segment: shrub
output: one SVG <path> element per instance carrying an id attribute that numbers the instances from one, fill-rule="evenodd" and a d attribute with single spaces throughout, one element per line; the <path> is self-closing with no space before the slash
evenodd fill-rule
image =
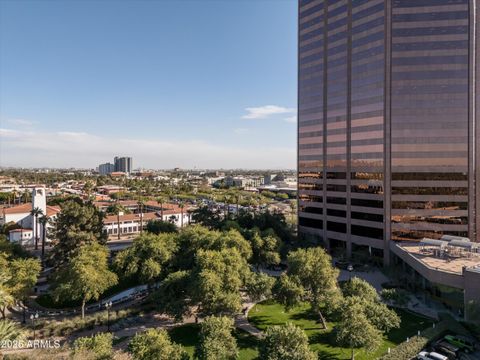
<path id="1" fill-rule="evenodd" d="M 425 348 L 429 341 L 430 340 L 422 336 L 413 336 L 408 342 L 406 341 L 398 345 L 398 346 L 391 350 L 390 354 L 387 354 L 381 357 L 380 360 L 409 360 L 413 358 L 421 351 Z"/>
<path id="2" fill-rule="evenodd" d="M 182 346 L 172 342 L 166 330 L 162 329 L 149 329 L 143 333 L 135 335 L 130 342 L 128 348 L 134 359 L 139 360 L 185 360 L 189 359 L 189 355 L 185 351 Z"/>
<path id="3" fill-rule="evenodd" d="M 73 344 L 73 354 L 93 353 L 95 360 L 108 360 L 112 358 L 113 354 L 112 344 L 113 340 L 113 335 L 110 333 L 99 333 L 91 337 L 82 337 L 75 340 Z"/>
<path id="4" fill-rule="evenodd" d="M 408 304 L 410 297 L 409 293 L 406 290 L 398 288 L 392 288 L 390 289 L 386 289 L 382 290 L 381 295 L 382 299 L 386 301 L 390 302 L 394 305 L 401 306 L 405 306 Z"/>

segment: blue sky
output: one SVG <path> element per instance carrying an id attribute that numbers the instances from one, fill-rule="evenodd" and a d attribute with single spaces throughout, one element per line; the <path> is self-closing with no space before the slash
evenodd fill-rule
<path id="1" fill-rule="evenodd" d="M 118 154 L 134 156 L 134 167 L 167 168 L 178 166 L 188 168 L 293 168 L 295 164 L 296 140 L 295 110 L 296 104 L 296 0 L 271 0 L 122 1 L 106 0 L 88 1 L 2 0 L 0 4 L 0 166 L 94 167 Z"/>

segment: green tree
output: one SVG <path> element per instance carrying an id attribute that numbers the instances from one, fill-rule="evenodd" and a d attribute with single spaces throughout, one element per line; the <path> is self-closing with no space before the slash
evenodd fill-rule
<path id="1" fill-rule="evenodd" d="M 56 301 L 60 299 L 77 300 L 81 300 L 81 308 L 82 318 L 84 318 L 85 312 L 85 304 L 91 300 L 98 300 L 102 293 L 110 287 L 117 284 L 117 275 L 108 269 L 108 250 L 105 246 L 95 243 L 81 246 L 76 255 L 55 274 L 53 296 Z"/>
<path id="2" fill-rule="evenodd" d="M 389 331 L 393 328 L 398 328 L 400 325 L 400 318 L 394 310 L 390 309 L 384 304 L 380 302 L 380 298 L 375 288 L 367 282 L 365 280 L 355 277 L 345 283 L 342 290 L 345 297 L 343 308 L 348 307 L 350 299 L 355 299 L 355 304 L 360 306 L 362 312 L 373 326 L 383 333 Z"/>
<path id="3" fill-rule="evenodd" d="M 190 358 L 184 349 L 179 345 L 171 341 L 171 340 L 165 329 L 149 329 L 143 333 L 137 334 L 133 337 L 128 346 L 129 351 L 135 360 L 189 360 Z"/>
<path id="4" fill-rule="evenodd" d="M 356 296 L 368 302 L 374 302 L 379 300 L 379 296 L 375 288 L 366 281 L 357 277 L 354 277 L 344 283 L 342 289 L 343 295 L 349 297 Z"/>
<path id="5" fill-rule="evenodd" d="M 236 340 L 232 334 L 234 327 L 234 320 L 226 317 L 215 317 L 208 317 L 201 323 L 200 338 L 199 342 L 195 350 L 195 358 L 199 360 L 233 360 L 238 358 L 238 349 Z"/>
<path id="6" fill-rule="evenodd" d="M 202 225 L 211 229 L 219 229 L 222 225 L 222 219 L 218 213 L 211 210 L 206 206 L 202 206 L 192 211 L 192 222 L 197 224 Z"/>
<path id="7" fill-rule="evenodd" d="M 193 298 L 199 306 L 199 313 L 206 315 L 213 315 L 234 314 L 240 311 L 242 303 L 242 299 L 240 290 L 245 284 L 250 272 L 247 262 L 240 254 L 236 248 L 231 249 L 224 249 L 219 251 L 209 250 L 200 250 L 197 254 L 196 260 L 197 262 L 192 274 L 192 284 L 194 288 Z"/>
<path id="8" fill-rule="evenodd" d="M 0 313 L 2 314 L 2 318 L 5 319 L 5 314 L 6 308 L 14 304 L 14 299 L 11 294 L 11 290 L 8 284 L 11 278 L 11 273 L 10 273 L 8 257 L 7 253 L 0 252 Z"/>
<path id="9" fill-rule="evenodd" d="M 163 218 L 164 213 L 164 209 L 163 206 L 166 201 L 166 198 L 164 196 L 161 196 L 157 197 L 157 203 L 161 204 L 160 205 L 160 211 L 161 221 L 164 221 L 164 216 Z"/>
<path id="10" fill-rule="evenodd" d="M 87 200 L 91 200 L 92 198 L 92 194 L 94 193 L 95 185 L 92 181 L 88 180 L 89 181 L 86 181 L 83 187 L 83 191 L 86 196 Z"/>
<path id="11" fill-rule="evenodd" d="M 333 313 L 338 306 L 341 299 L 341 293 L 337 281 L 339 270 L 333 267 L 331 257 L 326 253 L 324 249 L 317 247 L 318 248 L 301 249 L 291 252 L 288 256 L 288 269 L 287 274 L 297 280 L 304 288 L 306 299 L 310 302 L 313 311 L 317 312 L 324 327 L 328 328 L 322 312 Z"/>
<path id="12" fill-rule="evenodd" d="M 269 298 L 272 293 L 272 289 L 275 283 L 275 279 L 269 275 L 259 272 L 252 272 L 248 279 L 246 285 L 246 289 L 247 293 L 250 297 L 253 302 L 258 302 L 265 298 Z"/>
<path id="13" fill-rule="evenodd" d="M 191 273 L 185 270 L 183 271 L 178 271 L 170 274 L 162 281 L 158 290 L 155 294 L 154 298 L 161 312 L 174 317 L 176 321 L 181 321 L 184 316 L 191 314 L 191 299 L 192 295 L 190 290 L 192 286 Z"/>
<path id="14" fill-rule="evenodd" d="M 379 330 L 384 333 L 388 333 L 391 329 L 400 327 L 401 319 L 394 310 L 390 309 L 384 304 L 378 301 L 367 302 L 364 306 L 364 312 L 368 320 Z"/>
<path id="15" fill-rule="evenodd" d="M 274 286 L 273 291 L 274 296 L 276 300 L 284 306 L 287 311 L 290 311 L 293 307 L 297 305 L 302 301 L 305 294 L 305 290 L 296 278 L 293 278 L 283 273 L 277 280 Z"/>
<path id="16" fill-rule="evenodd" d="M 335 329 L 337 341 L 340 345 L 351 347 L 351 359 L 354 360 L 354 348 L 365 348 L 370 351 L 376 350 L 382 341 L 382 332 L 373 326 L 363 311 L 363 302 L 365 301 L 358 297 L 348 297 L 341 308 L 343 309 L 340 322 L 337 325 Z"/>
<path id="17" fill-rule="evenodd" d="M 259 233 L 258 231 L 255 231 L 250 241 L 251 243 L 253 254 L 251 261 L 257 266 L 257 270 L 261 266 L 266 266 L 278 264 L 280 263 L 280 256 L 279 252 L 280 246 L 280 241 L 275 235 L 271 233 L 263 237 Z"/>
<path id="18" fill-rule="evenodd" d="M 28 251 L 23 248 L 23 246 L 17 243 L 12 243 L 8 241 L 6 236 L 2 234 L 0 234 L 0 253 L 5 253 L 6 256 L 9 256 L 13 258 L 27 258 L 31 256 Z"/>
<path id="19" fill-rule="evenodd" d="M 268 328 L 266 332 L 265 337 L 262 341 L 260 348 L 259 360 L 316 360 L 316 354 L 309 349 L 308 337 L 302 329 L 288 322 L 285 326 L 273 326 Z"/>
<path id="20" fill-rule="evenodd" d="M 166 221 L 158 220 L 152 220 L 147 223 L 146 230 L 147 232 L 155 234 L 166 233 L 178 233 L 178 229 L 177 229 L 176 225 Z"/>
<path id="21" fill-rule="evenodd" d="M 407 305 L 410 299 L 410 294 L 406 290 L 399 288 L 395 288 L 391 289 L 383 289 L 380 295 L 384 301 L 390 302 L 394 304 L 395 305 L 400 306 L 402 307 Z"/>
<path id="22" fill-rule="evenodd" d="M 112 345 L 113 341 L 113 334 L 109 333 L 98 333 L 90 337 L 81 337 L 75 340 L 73 344 L 73 354 L 78 356 L 79 355 L 84 355 L 93 354 L 93 358 L 96 360 L 108 360 L 113 358 L 113 349 Z"/>
<path id="23" fill-rule="evenodd" d="M 0 312 L 2 316 L 2 319 L 5 319 L 6 315 L 6 308 L 13 305 L 15 301 L 13 296 L 11 295 L 10 290 L 6 285 L 5 283 L 0 283 Z"/>
<path id="24" fill-rule="evenodd" d="M 24 340 L 26 337 L 22 329 L 16 322 L 6 319 L 1 321 L 0 322 L 0 343 L 4 343 L 6 341 Z"/>
<path id="25" fill-rule="evenodd" d="M 157 235 L 149 233 L 144 233 L 134 240 L 132 246 L 118 253 L 114 261 L 114 266 L 123 277 L 135 277 L 139 281 L 151 285 L 164 273 L 165 267 L 172 257 L 175 248 L 174 237 L 170 234 L 161 234 Z"/>
<path id="26" fill-rule="evenodd" d="M 53 237 L 57 242 L 53 249 L 51 258 L 57 268 L 69 260 L 75 253 L 81 245 L 95 243 L 106 244 L 107 236 L 103 229 L 103 224 L 104 214 L 100 211 L 91 203 L 84 204 L 76 200 L 69 200 L 64 203 L 61 211 L 54 222 Z"/>
<path id="27" fill-rule="evenodd" d="M 189 270 L 194 266 L 196 254 L 200 250 L 218 250 L 234 248 L 237 249 L 244 259 L 249 259 L 251 255 L 251 247 L 247 240 L 236 230 L 230 230 L 226 232 L 222 232 L 215 230 L 211 230 L 205 227 L 197 225 L 184 228 L 180 233 L 178 237 L 178 255 L 176 259 L 176 265 L 181 269 Z"/>
<path id="28" fill-rule="evenodd" d="M 25 313 L 25 305 L 27 298 L 31 293 L 33 288 L 37 282 L 41 269 L 41 265 L 39 260 L 33 258 L 23 259 L 14 259 L 10 262 L 9 266 L 11 274 L 9 284 L 11 289 L 11 293 L 16 300 L 21 300 L 23 303 L 23 321 L 26 322 Z"/>

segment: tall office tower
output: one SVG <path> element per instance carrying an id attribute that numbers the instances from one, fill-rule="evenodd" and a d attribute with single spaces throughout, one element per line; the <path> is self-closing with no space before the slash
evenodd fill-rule
<path id="1" fill-rule="evenodd" d="M 417 241 L 423 238 L 438 238 L 445 234 L 469 237 L 474 241 L 479 241 L 480 214 L 480 185 L 475 188 L 476 179 L 480 179 L 480 119 L 474 108 L 480 101 L 480 91 L 476 76 L 480 69 L 475 53 L 479 51 L 479 5 L 476 0 L 299 0 L 298 75 L 298 169 L 299 191 L 299 233 L 306 239 L 350 254 L 354 250 L 365 251 L 388 262 L 391 241 Z"/>
<path id="2" fill-rule="evenodd" d="M 115 165 L 110 163 L 99 164 L 98 170 L 100 175 L 107 175 L 115 171 Z"/>
<path id="3" fill-rule="evenodd" d="M 114 167 L 117 172 L 131 173 L 132 169 L 132 158 L 130 157 L 115 157 L 114 160 Z"/>

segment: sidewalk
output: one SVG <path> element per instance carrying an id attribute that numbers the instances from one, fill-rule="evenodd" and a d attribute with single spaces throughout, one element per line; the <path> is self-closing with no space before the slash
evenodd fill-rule
<path id="1" fill-rule="evenodd" d="M 248 314 L 249 312 L 256 304 L 252 302 L 249 302 L 244 304 L 244 310 L 242 314 L 237 316 L 235 319 L 235 327 L 244 331 L 255 337 L 262 337 L 263 333 L 257 328 L 250 324 L 248 320 Z"/>

